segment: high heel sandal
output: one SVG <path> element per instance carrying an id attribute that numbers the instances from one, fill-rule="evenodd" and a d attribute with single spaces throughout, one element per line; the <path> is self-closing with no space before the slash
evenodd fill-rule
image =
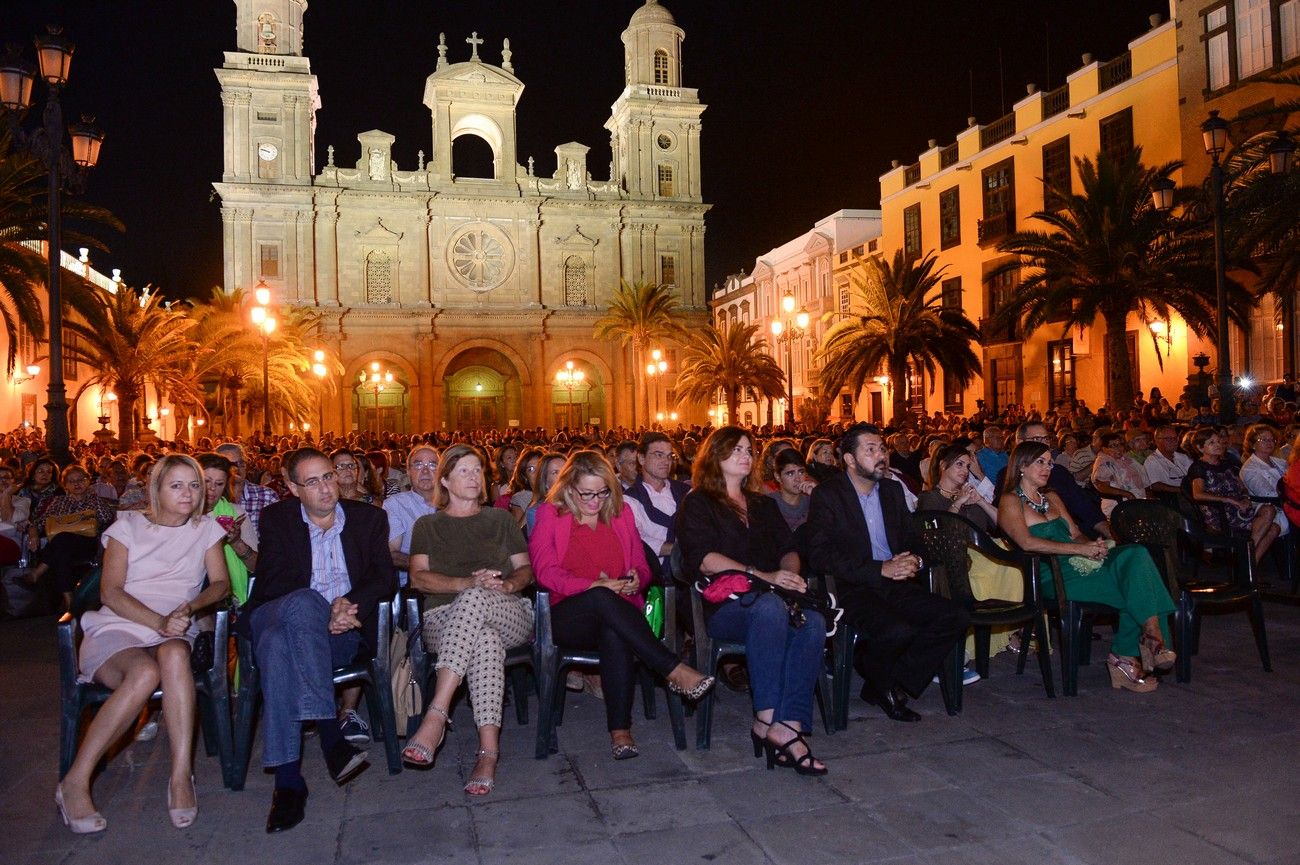
<path id="1" fill-rule="evenodd" d="M 1153 679 L 1147 679 L 1142 676 L 1142 671 L 1138 669 L 1133 659 L 1112 654 L 1108 656 L 1107 662 L 1112 688 L 1117 689 L 1125 689 L 1140 693 L 1148 693 L 1156 689 L 1158 683 Z"/>
<path id="2" fill-rule="evenodd" d="M 669 680 L 666 685 L 670 691 L 689 701 L 697 701 L 702 698 L 712 689 L 716 682 L 715 676 L 703 676 L 695 686 L 688 689 Z"/>
<path id="3" fill-rule="evenodd" d="M 490 794 L 494 788 L 495 782 L 495 777 L 489 778 L 476 778 L 471 776 L 464 788 L 465 794 L 476 796 L 484 796 Z M 477 752 L 476 757 L 490 757 L 494 759 L 499 759 L 499 750 L 491 751 L 482 749 Z"/>
<path id="4" fill-rule="evenodd" d="M 79 818 L 70 818 L 67 812 L 64 803 L 61 783 L 56 788 L 55 799 L 58 810 L 64 824 L 75 834 L 91 834 L 105 831 L 107 824 L 106 819 L 98 812 L 93 812 L 90 816 Z"/>
<path id="5" fill-rule="evenodd" d="M 1173 668 L 1176 662 L 1176 653 L 1165 646 L 1162 640 L 1148 634 L 1143 634 L 1139 642 L 1139 648 L 1144 668 L 1157 672 L 1167 672 Z"/>
<path id="6" fill-rule="evenodd" d="M 777 743 L 766 740 L 771 748 L 768 752 L 767 763 L 769 770 L 775 766 L 794 769 L 797 774 L 808 776 L 820 776 L 828 774 L 828 769 L 825 765 L 817 767 L 815 758 L 807 741 L 801 732 L 782 721 L 774 721 L 770 726 L 781 726 L 794 733 L 794 737 L 784 743 Z M 791 749 L 797 742 L 803 745 L 804 753 L 797 758 Z"/>
<path id="7" fill-rule="evenodd" d="M 169 817 L 173 826 L 179 829 L 186 829 L 194 823 L 198 813 L 197 798 L 197 793 L 194 787 L 194 779 L 191 774 L 189 781 L 196 802 L 196 806 L 185 808 L 173 808 L 170 783 L 169 781 L 167 793 L 167 804 Z"/>
<path id="8" fill-rule="evenodd" d="M 772 744 L 767 741 L 766 737 L 755 733 L 751 724 L 750 735 L 754 750 L 754 754 L 755 758 L 760 758 L 772 750 Z M 762 724 L 770 729 L 771 724 L 767 722 L 763 722 L 755 715 L 753 720 L 756 723 Z M 772 769 L 772 763 L 770 758 L 768 768 Z"/>
<path id="9" fill-rule="evenodd" d="M 402 763 L 409 767 L 419 769 L 426 769 L 433 766 L 436 753 L 444 742 L 448 731 L 452 729 L 452 723 L 447 712 L 431 704 L 427 711 L 441 716 L 445 721 L 444 729 L 439 740 L 432 748 L 416 743 L 409 743 L 402 752 L 401 757 Z"/>

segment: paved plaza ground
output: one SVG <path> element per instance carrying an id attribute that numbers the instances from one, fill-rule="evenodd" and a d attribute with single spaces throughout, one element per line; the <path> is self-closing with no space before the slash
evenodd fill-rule
<path id="1" fill-rule="evenodd" d="M 586 694 L 570 697 L 557 756 L 533 760 L 533 726 L 520 728 L 508 710 L 498 791 L 480 801 L 461 793 L 476 746 L 469 710 L 459 704 L 454 730 L 433 771 L 386 775 L 380 750 L 372 747 L 373 767 L 343 790 L 328 782 L 316 745 L 309 741 L 305 771 L 311 791 L 307 821 L 286 835 L 268 836 L 262 830 L 272 782 L 254 769 L 243 793 L 223 790 L 216 759 L 199 756 L 196 768 L 201 814 L 188 832 L 172 829 L 165 813 L 166 740 L 131 745 L 109 764 L 94 790 L 110 828 L 98 837 L 74 837 L 61 825 L 53 808 L 58 703 L 52 618 L 0 622 L 0 862 L 104 865 L 202 863 L 423 863 L 671 863 L 828 865 L 832 863 L 1105 863 L 1219 865 L 1230 863 L 1300 863 L 1300 789 L 1296 753 L 1300 738 L 1300 606 L 1270 601 L 1266 612 L 1275 673 L 1261 670 L 1244 615 L 1209 618 L 1191 684 L 1165 683 L 1151 696 L 1111 690 L 1100 662 L 1082 671 L 1079 697 L 1047 700 L 1034 673 L 1017 678 L 1010 655 L 995 659 L 991 679 L 968 687 L 962 716 L 947 718 L 935 687 L 917 702 L 923 722 L 898 725 L 855 698 L 849 730 L 812 740 L 832 772 L 817 780 L 765 769 L 752 755 L 746 733 L 747 700 L 721 690 L 712 751 L 674 751 L 665 711 L 656 722 L 636 721 L 641 758 L 616 764 L 608 753 L 602 705 Z"/>

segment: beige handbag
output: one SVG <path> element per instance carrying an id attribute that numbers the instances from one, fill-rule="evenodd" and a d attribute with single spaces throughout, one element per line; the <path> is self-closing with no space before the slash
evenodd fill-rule
<path id="1" fill-rule="evenodd" d="M 47 539 L 53 539 L 57 534 L 69 533 L 92 538 L 96 537 L 98 533 L 98 525 L 94 511 L 83 511 L 70 514 L 48 516 L 45 521 L 45 532 Z"/>

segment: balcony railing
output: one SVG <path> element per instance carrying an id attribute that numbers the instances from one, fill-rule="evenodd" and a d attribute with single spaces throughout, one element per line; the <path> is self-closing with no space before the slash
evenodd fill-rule
<path id="1" fill-rule="evenodd" d="M 1069 85 L 1067 84 L 1054 90 L 1044 93 L 1041 100 L 1042 118 L 1044 120 L 1066 111 L 1069 106 Z"/>
<path id="2" fill-rule="evenodd" d="M 981 150 L 996 143 L 1011 137 L 1015 132 L 1015 113 L 1010 113 L 997 120 L 981 129 L 980 134 L 980 140 Z"/>
<path id="3" fill-rule="evenodd" d="M 947 168 L 955 164 L 958 160 L 958 146 L 955 142 L 943 148 L 940 152 L 940 169 Z"/>
<path id="4" fill-rule="evenodd" d="M 910 186 L 919 182 L 921 177 L 921 171 L 919 162 L 910 165 L 905 168 L 905 185 Z"/>
<path id="5" fill-rule="evenodd" d="M 979 318 L 978 326 L 982 336 L 982 344 L 989 345 L 1011 342 L 1019 341 L 1018 327 L 1014 324 L 1000 324 L 996 318 L 992 317 Z"/>
<path id="6" fill-rule="evenodd" d="M 992 245 L 1010 233 L 1014 225 L 1014 213 L 1005 212 L 977 220 L 977 239 L 980 246 Z"/>
<path id="7" fill-rule="evenodd" d="M 1132 70 L 1131 53 L 1125 53 L 1107 62 L 1099 67 L 1098 74 L 1098 84 L 1099 92 L 1110 89 L 1132 78 Z"/>

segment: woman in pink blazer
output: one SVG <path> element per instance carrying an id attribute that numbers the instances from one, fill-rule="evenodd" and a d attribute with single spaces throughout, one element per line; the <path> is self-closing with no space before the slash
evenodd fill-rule
<path id="1" fill-rule="evenodd" d="M 666 679 L 671 690 L 693 700 L 699 699 L 714 685 L 714 680 L 683 663 L 654 636 L 643 615 L 644 592 L 650 573 L 632 514 L 623 507 L 621 487 L 608 460 L 597 451 L 585 450 L 571 455 L 537 513 L 537 520 L 529 541 L 529 552 L 538 584 L 552 594 L 552 630 L 557 645 L 585 651 L 598 650 L 613 757 L 620 760 L 635 757 L 639 753 L 631 734 L 631 707 L 634 688 L 633 665 L 638 660 Z"/>

